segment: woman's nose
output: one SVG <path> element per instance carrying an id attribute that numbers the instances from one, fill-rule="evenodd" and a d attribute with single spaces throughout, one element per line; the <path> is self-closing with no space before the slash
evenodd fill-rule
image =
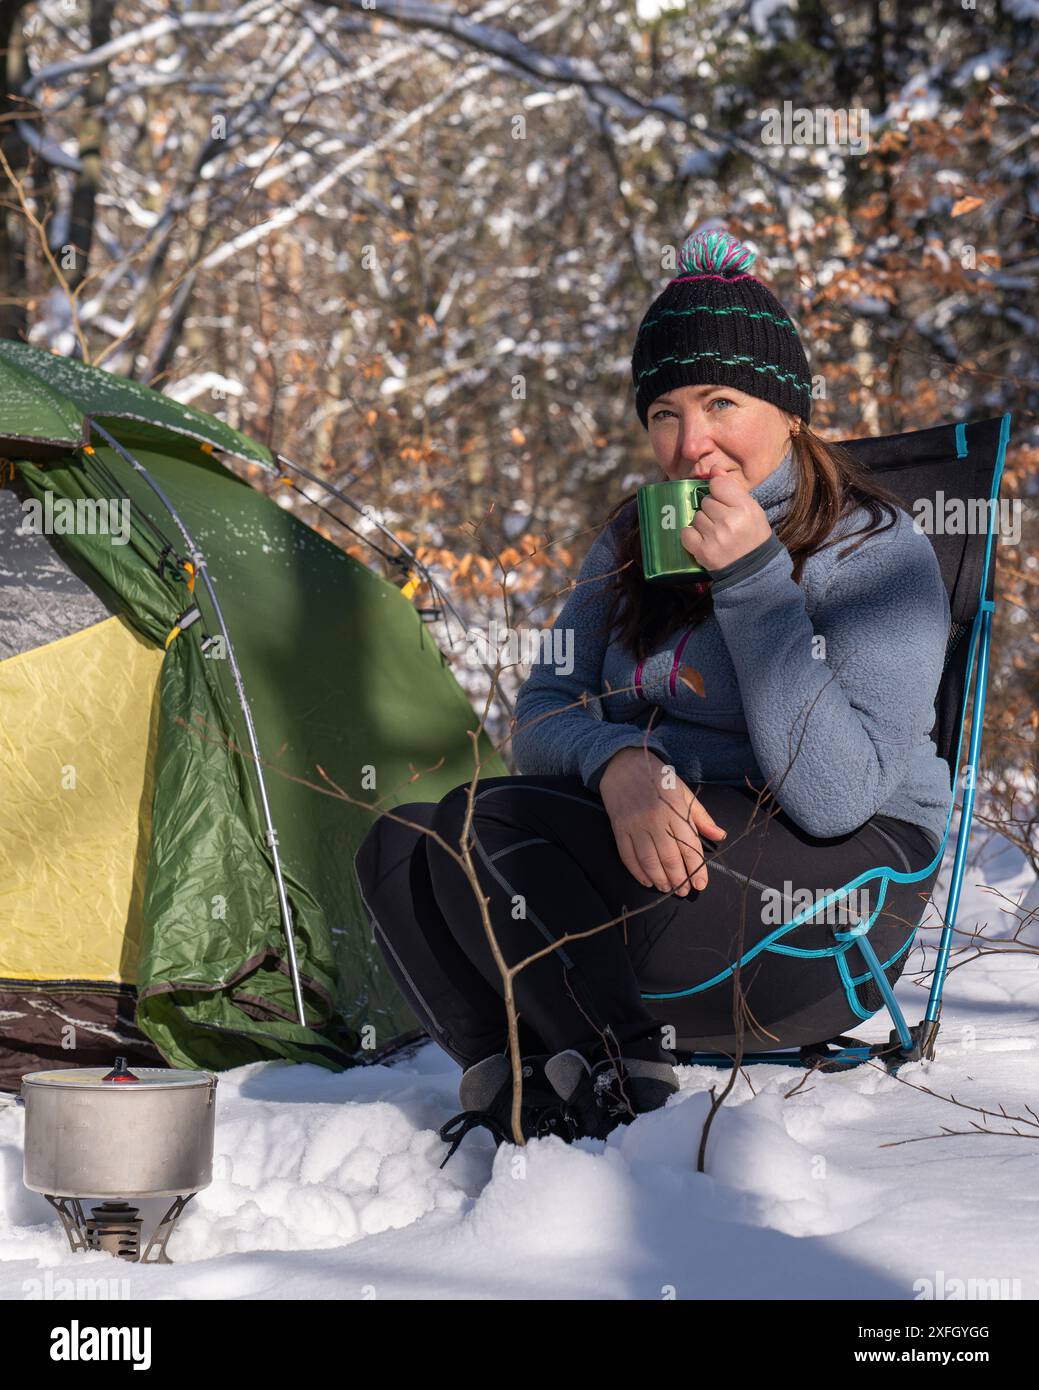
<path id="1" fill-rule="evenodd" d="M 680 432 L 674 456 L 675 463 L 687 466 L 694 466 L 714 452 L 716 445 L 708 430 L 696 425 L 688 425 Z"/>

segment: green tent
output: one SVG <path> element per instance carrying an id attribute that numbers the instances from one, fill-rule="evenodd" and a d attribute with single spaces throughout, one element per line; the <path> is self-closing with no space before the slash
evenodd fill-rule
<path id="1" fill-rule="evenodd" d="M 209 415 L 101 371 L 22 344 L 0 344 L 0 708 L 4 710 L 0 778 L 0 1015 L 5 1021 L 0 1086 L 17 1087 L 21 1074 L 42 1063 L 93 1064 L 122 1052 L 134 1059 L 219 1069 L 275 1057 L 339 1067 L 370 1058 L 418 1027 L 374 948 L 353 875 L 353 855 L 378 809 L 439 797 L 472 776 L 475 715 L 418 612 L 399 590 L 218 463 L 220 452 L 275 470 L 271 452 Z M 271 841 L 233 666 L 235 657 L 251 714 L 275 838 Z M 508 774 L 484 738 L 481 777 Z M 284 911 L 290 908 L 299 993 L 294 988 Z"/>

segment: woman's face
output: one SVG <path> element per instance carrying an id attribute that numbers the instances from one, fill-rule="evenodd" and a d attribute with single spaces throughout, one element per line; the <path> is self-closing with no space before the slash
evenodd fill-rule
<path id="1" fill-rule="evenodd" d="M 672 390 L 654 400 L 648 411 L 648 431 L 656 458 L 668 479 L 707 478 L 713 467 L 740 474 L 751 489 L 775 470 L 786 454 L 791 432 L 798 419 L 768 402 L 727 386 L 687 385 Z"/>

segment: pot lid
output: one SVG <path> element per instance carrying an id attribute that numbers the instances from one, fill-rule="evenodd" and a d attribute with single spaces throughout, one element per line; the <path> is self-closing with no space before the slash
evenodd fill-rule
<path id="1" fill-rule="evenodd" d="M 185 1087 L 216 1084 L 217 1078 L 211 1072 L 170 1068 L 140 1067 L 122 1068 L 117 1075 L 113 1076 L 114 1068 L 88 1067 L 64 1070 L 39 1071 L 27 1074 L 22 1078 L 23 1085 L 31 1084 L 80 1089 L 84 1088 L 108 1091 L 119 1090 L 127 1091 L 148 1090 L 160 1087 Z"/>

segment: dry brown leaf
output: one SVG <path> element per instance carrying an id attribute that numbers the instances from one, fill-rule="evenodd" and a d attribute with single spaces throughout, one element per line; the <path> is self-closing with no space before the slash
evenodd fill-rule
<path id="1" fill-rule="evenodd" d="M 705 688 L 703 679 L 700 673 L 688 665 L 684 665 L 678 668 L 677 676 L 700 697 L 705 698 Z"/>

